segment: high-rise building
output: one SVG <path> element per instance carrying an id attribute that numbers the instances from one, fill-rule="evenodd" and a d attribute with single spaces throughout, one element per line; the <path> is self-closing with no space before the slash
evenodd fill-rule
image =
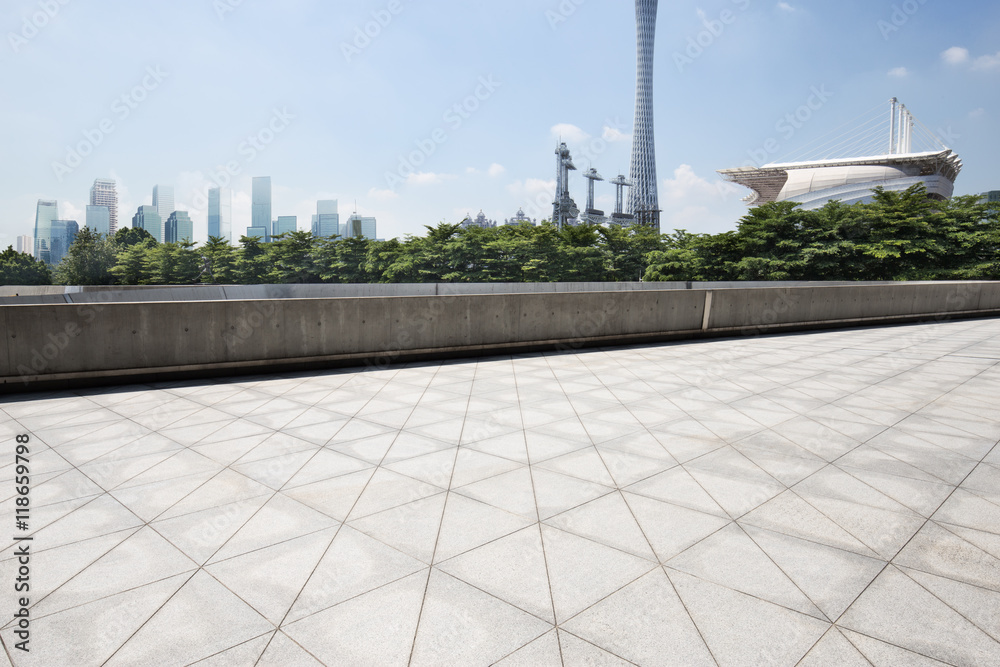
<path id="1" fill-rule="evenodd" d="M 167 220 L 175 209 L 175 199 L 173 186 L 155 185 L 153 189 L 152 200 L 152 206 L 156 209 L 162 220 Z"/>
<path id="2" fill-rule="evenodd" d="M 227 188 L 214 188 L 209 190 L 208 197 L 208 236 L 223 238 L 228 243 L 232 243 L 232 192 Z"/>
<path id="3" fill-rule="evenodd" d="M 170 216 L 175 209 L 174 188 L 171 186 L 155 185 L 153 189 L 152 200 L 152 204 L 161 218 L 161 224 L 165 225 Z M 159 239 L 162 243 L 166 237 L 165 229 L 159 234 Z"/>
<path id="4" fill-rule="evenodd" d="M 311 229 L 313 236 L 327 238 L 333 236 L 341 235 L 341 228 L 337 200 L 322 200 L 317 202 L 317 214 L 312 217 L 312 224 Z"/>
<path id="5" fill-rule="evenodd" d="M 150 233 L 157 242 L 163 242 L 163 223 L 155 207 L 147 205 L 143 205 L 138 208 L 136 215 L 132 218 L 132 227 L 135 228 L 143 229 Z"/>
<path id="6" fill-rule="evenodd" d="M 280 216 L 273 222 L 272 229 L 272 238 L 282 234 L 291 233 L 297 231 L 297 216 Z"/>
<path id="7" fill-rule="evenodd" d="M 636 0 L 637 42 L 637 74 L 635 115 L 630 173 L 630 180 L 634 185 L 629 192 L 628 212 L 634 215 L 637 223 L 653 227 L 658 230 L 660 226 L 656 169 L 653 103 L 653 75 L 655 32 L 658 0 Z"/>
<path id="8" fill-rule="evenodd" d="M 269 242 L 270 240 L 267 227 L 256 226 L 248 227 L 246 236 L 249 238 L 255 237 L 262 242 Z"/>
<path id="9" fill-rule="evenodd" d="M 110 208 L 107 206 L 100 206 L 88 205 L 86 211 L 86 217 L 85 226 L 94 231 L 106 236 L 110 234 Z"/>
<path id="10" fill-rule="evenodd" d="M 992 191 L 988 192 L 983 195 L 986 199 L 987 202 L 1000 202 L 1000 190 L 996 191 Z"/>
<path id="11" fill-rule="evenodd" d="M 369 240 L 376 240 L 376 218 L 372 217 L 364 217 L 354 212 L 342 227 L 340 235 L 345 238 L 361 238 Z M 480 212 L 483 219 L 485 220 L 485 215 Z M 496 226 L 495 221 L 492 226 Z"/>
<path id="12" fill-rule="evenodd" d="M 169 243 L 179 243 L 185 241 L 193 241 L 193 223 L 188 213 L 184 211 L 173 211 L 168 218 L 164 226 L 165 231 L 164 236 L 164 242 Z"/>
<path id="13" fill-rule="evenodd" d="M 58 205 L 56 200 L 38 200 L 36 208 L 36 218 L 34 236 L 34 258 L 50 264 L 50 255 L 52 228 L 52 222 L 58 219 Z"/>
<path id="14" fill-rule="evenodd" d="M 269 231 L 272 221 L 272 208 L 271 181 L 270 177 L 254 177 L 252 180 L 252 227 L 261 227 Z"/>
<path id="15" fill-rule="evenodd" d="M 97 206 L 106 206 L 109 210 L 109 234 L 112 235 L 116 233 L 118 228 L 118 197 L 116 187 L 116 182 L 112 179 L 99 179 L 95 180 L 90 192 L 90 205 Z"/>
<path id="16" fill-rule="evenodd" d="M 21 235 L 17 237 L 17 252 L 22 253 L 33 254 L 33 237 L 28 235 Z"/>
<path id="17" fill-rule="evenodd" d="M 49 260 L 52 265 L 58 265 L 66 255 L 76 236 L 79 231 L 79 226 L 76 220 L 53 220 L 51 226 L 50 256 Z"/>

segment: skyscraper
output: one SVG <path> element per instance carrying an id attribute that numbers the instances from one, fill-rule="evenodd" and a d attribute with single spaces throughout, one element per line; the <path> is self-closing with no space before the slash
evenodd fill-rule
<path id="1" fill-rule="evenodd" d="M 173 186 L 155 185 L 153 189 L 152 200 L 152 205 L 160 216 L 161 224 L 165 226 L 168 219 L 175 209 L 174 192 Z M 166 231 L 164 228 L 157 237 L 160 242 L 164 242 L 166 235 Z"/>
<path id="2" fill-rule="evenodd" d="M 271 180 L 270 177 L 253 177 L 252 182 L 252 227 L 262 227 L 266 230 L 271 229 L 272 217 Z"/>
<path id="3" fill-rule="evenodd" d="M 73 220 L 53 220 L 51 227 L 50 256 L 49 260 L 51 264 L 56 265 L 60 263 L 65 256 L 76 237 L 79 230 L 79 226 L 77 222 Z"/>
<path id="4" fill-rule="evenodd" d="M 208 235 L 223 238 L 228 243 L 232 243 L 232 192 L 227 188 L 214 188 L 209 190 L 208 197 Z"/>
<path id="5" fill-rule="evenodd" d="M 90 196 L 90 205 L 97 206 L 107 206 L 109 210 L 109 234 L 114 235 L 118 228 L 118 197 L 116 187 L 116 182 L 112 179 L 96 179 L 91 189 Z"/>
<path id="6" fill-rule="evenodd" d="M 325 238 L 340 235 L 341 231 L 337 200 L 322 200 L 317 202 L 317 214 L 313 216 L 311 229 L 313 236 Z"/>
<path id="7" fill-rule="evenodd" d="M 35 259 L 49 263 L 51 246 L 52 222 L 58 219 L 58 206 L 55 200 L 38 200 L 36 208 L 36 217 L 34 237 L 34 255 Z"/>
<path id="8" fill-rule="evenodd" d="M 153 187 L 152 203 L 162 220 L 167 220 L 175 209 L 175 203 L 174 188 L 171 186 L 157 185 Z"/>
<path id="9" fill-rule="evenodd" d="M 17 252 L 21 253 L 32 254 L 33 252 L 33 237 L 28 235 L 21 235 L 17 237 Z"/>
<path id="10" fill-rule="evenodd" d="M 280 216 L 273 222 L 272 237 L 297 231 L 297 216 Z"/>
<path id="11" fill-rule="evenodd" d="M 179 243 L 185 241 L 193 241 L 193 223 L 186 211 L 173 211 L 164 224 L 164 242 L 169 243 Z"/>
<path id="12" fill-rule="evenodd" d="M 86 211 L 86 217 L 85 226 L 94 231 L 106 236 L 110 234 L 110 209 L 106 206 L 100 206 L 88 205 Z"/>
<path id="13" fill-rule="evenodd" d="M 143 205 L 138 208 L 136 215 L 132 218 L 132 227 L 135 228 L 143 229 L 150 233 L 157 242 L 163 242 L 163 223 L 155 207 L 147 205 Z"/>
<path id="14" fill-rule="evenodd" d="M 655 32 L 658 0 L 636 0 L 637 42 L 637 74 L 635 115 L 630 173 L 630 180 L 634 185 L 629 192 L 628 209 L 635 217 L 637 223 L 651 226 L 658 230 L 660 226 L 657 187 L 654 130 L 653 95 L 653 75 Z"/>

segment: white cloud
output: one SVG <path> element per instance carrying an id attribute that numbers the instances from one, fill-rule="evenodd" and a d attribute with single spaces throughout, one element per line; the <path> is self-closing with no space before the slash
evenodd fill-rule
<path id="1" fill-rule="evenodd" d="M 956 46 L 948 49 L 941 54 L 942 59 L 948 64 L 953 65 L 961 64 L 969 60 L 969 51 L 965 48 Z"/>
<path id="2" fill-rule="evenodd" d="M 59 203 L 59 211 L 60 219 L 67 220 L 73 220 L 77 221 L 81 229 L 86 225 L 86 218 L 85 209 L 78 208 L 73 204 L 65 200 L 60 202 Z"/>
<path id="3" fill-rule="evenodd" d="M 977 70 L 991 70 L 1000 68 L 1000 52 L 998 52 L 994 55 L 986 55 L 976 58 L 973 64 L 973 68 Z"/>
<path id="4" fill-rule="evenodd" d="M 797 8 L 793 7 L 793 6 L 786 2 L 777 2 L 777 8 L 783 11 L 793 13 L 797 11 Z"/>
<path id="5" fill-rule="evenodd" d="M 969 113 L 969 117 L 975 119 L 980 118 L 986 115 L 986 110 L 983 108 L 977 108 Z"/>
<path id="6" fill-rule="evenodd" d="M 491 177 L 496 177 L 501 175 L 507 170 L 503 166 L 498 163 L 493 163 L 489 168 L 488 172 Z"/>
<path id="7" fill-rule="evenodd" d="M 396 199 L 399 195 L 391 189 L 385 189 L 381 190 L 374 187 L 369 190 L 368 195 L 371 198 L 382 200 Z"/>
<path id="8" fill-rule="evenodd" d="M 478 169 L 470 166 L 466 168 L 466 173 L 472 175 L 474 175 L 480 173 Z"/>
<path id="9" fill-rule="evenodd" d="M 888 75 L 894 77 L 903 78 L 909 75 L 909 72 L 906 67 L 898 67 L 891 69 L 888 73 Z"/>
<path id="10" fill-rule="evenodd" d="M 561 123 L 551 127 L 551 133 L 554 138 L 573 143 L 581 143 L 586 141 L 591 137 L 584 130 L 574 125 L 566 123 Z"/>
<path id="11" fill-rule="evenodd" d="M 624 133 L 616 128 L 609 126 L 605 126 L 602 135 L 604 140 L 610 143 L 617 142 L 631 142 L 633 135 Z"/>
<path id="12" fill-rule="evenodd" d="M 691 165 L 683 164 L 675 169 L 673 177 L 662 180 L 659 202 L 663 211 L 661 215 L 661 228 L 666 232 L 676 229 L 686 229 L 693 232 L 712 233 L 733 229 L 737 221 L 746 211 L 741 199 L 750 192 L 743 188 L 721 180 L 710 181 L 697 175 Z"/>

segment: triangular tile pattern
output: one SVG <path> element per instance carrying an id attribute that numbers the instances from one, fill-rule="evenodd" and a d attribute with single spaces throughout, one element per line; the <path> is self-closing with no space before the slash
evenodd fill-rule
<path id="1" fill-rule="evenodd" d="M 31 431 L 37 439 L 33 516 L 39 567 L 33 621 L 46 633 L 78 638 L 52 646 L 48 662 L 173 660 L 194 664 L 411 664 L 464 663 L 533 664 L 862 664 L 986 662 L 1000 654 L 995 618 L 1000 614 L 999 451 L 1000 424 L 983 398 L 1000 389 L 992 375 L 1000 339 L 988 322 L 948 322 L 921 327 L 923 345 L 913 346 L 893 328 L 754 339 L 525 356 L 203 383 L 167 383 L 80 395 L 68 392 L 0 403 L 0 434 Z M 184 641 L 178 630 L 191 615 L 214 633 L 211 641 Z M 3 573 L 16 565 L 10 543 L 0 553 Z M 94 617 L 112 628 L 100 636 L 88 632 Z M 127 617 L 108 615 L 125 602 Z"/>

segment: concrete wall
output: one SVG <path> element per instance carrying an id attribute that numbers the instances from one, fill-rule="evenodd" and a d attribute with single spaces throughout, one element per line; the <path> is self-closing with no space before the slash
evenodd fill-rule
<path id="1" fill-rule="evenodd" d="M 315 284 L 224 286 L 209 285 L 179 286 L 53 286 L 30 287 L 0 286 L 0 305 L 55 303 L 92 303 L 209 300 L 283 299 L 294 298 L 340 298 L 386 296 L 418 296 L 632 291 L 656 291 L 686 289 L 731 289 L 845 285 L 853 286 L 895 283 L 862 283 L 768 282 L 688 282 L 500 283 L 350 284 Z"/>
<path id="2" fill-rule="evenodd" d="M 351 364 L 436 356 L 462 356 L 568 345 L 573 347 L 717 335 L 757 333 L 809 327 L 844 326 L 952 316 L 1000 315 L 1000 284 L 979 282 L 705 290 L 687 289 L 430 296 L 239 299 L 117 303 L 12 305 L 0 306 L 0 323 L 4 333 L 0 351 L 0 390 L 12 391 L 105 380 L 126 382 L 134 379 Z"/>

